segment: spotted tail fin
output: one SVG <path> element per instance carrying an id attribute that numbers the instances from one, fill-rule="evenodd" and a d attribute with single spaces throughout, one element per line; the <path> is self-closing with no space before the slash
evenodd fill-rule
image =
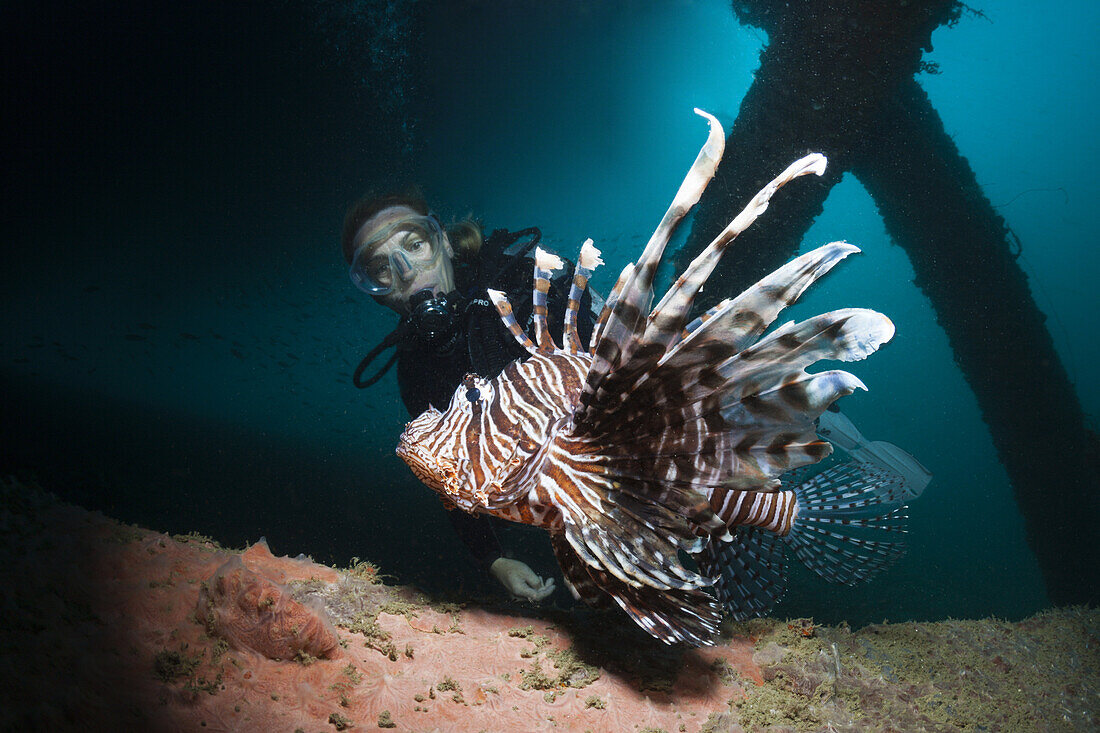
<path id="1" fill-rule="evenodd" d="M 799 505 L 789 533 L 783 538 L 786 545 L 804 565 L 830 582 L 853 585 L 865 582 L 897 562 L 905 553 L 907 506 L 888 500 L 897 493 L 889 488 L 898 482 L 895 475 L 866 464 L 850 462 L 835 466 L 793 487 Z"/>
<path id="2" fill-rule="evenodd" d="M 787 553 L 791 553 L 810 569 L 830 582 L 853 585 L 869 580 L 904 556 L 905 508 L 902 503 L 904 486 L 897 475 L 863 464 L 851 462 L 838 465 L 811 476 L 808 469 L 795 470 L 782 477 L 786 490 L 769 494 L 758 492 L 719 492 L 712 499 L 717 515 L 730 525 L 729 538 L 714 537 L 696 557 L 702 574 L 713 579 L 716 594 L 731 618 L 742 620 L 767 613 L 782 597 L 786 589 Z"/>

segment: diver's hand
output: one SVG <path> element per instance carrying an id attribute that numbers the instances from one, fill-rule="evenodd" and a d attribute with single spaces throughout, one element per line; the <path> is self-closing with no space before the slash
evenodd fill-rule
<path id="1" fill-rule="evenodd" d="M 514 598 L 526 600 L 533 602 L 539 602 L 550 596 L 555 591 L 555 582 L 553 578 L 543 579 L 532 571 L 531 567 L 520 561 L 501 557 L 494 561 L 490 567 L 490 571 L 501 583 Z"/>

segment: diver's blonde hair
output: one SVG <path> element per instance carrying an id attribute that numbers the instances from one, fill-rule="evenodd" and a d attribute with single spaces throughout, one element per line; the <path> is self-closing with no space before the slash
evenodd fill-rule
<path id="1" fill-rule="evenodd" d="M 460 262 L 470 262 L 476 260 L 480 254 L 484 242 L 484 238 L 481 225 L 476 219 L 469 215 L 463 219 L 448 226 L 447 231 L 448 237 L 455 252 L 455 259 Z"/>

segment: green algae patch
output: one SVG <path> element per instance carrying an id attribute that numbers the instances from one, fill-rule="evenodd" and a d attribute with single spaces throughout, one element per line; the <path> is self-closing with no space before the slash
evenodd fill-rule
<path id="1" fill-rule="evenodd" d="M 534 659 L 531 666 L 521 672 L 520 688 L 526 690 L 546 690 L 549 703 L 566 688 L 583 688 L 595 682 L 600 676 L 599 668 L 584 661 L 573 646 L 562 650 L 547 650 L 552 644 L 547 636 L 536 633 L 531 625 L 524 627 L 512 627 L 507 632 L 509 637 L 527 639 L 534 647 L 520 652 L 520 657 Z M 545 672 L 539 660 L 540 656 L 544 656 L 554 667 L 556 674 L 552 675 Z"/>
<path id="2" fill-rule="evenodd" d="M 466 704 L 463 697 L 461 685 L 450 676 L 446 676 L 442 681 L 436 684 L 434 689 L 440 692 L 449 692 L 453 693 L 451 698 L 455 703 Z"/>
<path id="3" fill-rule="evenodd" d="M 709 666 L 711 670 L 723 685 L 727 685 L 740 684 L 745 682 L 744 676 L 730 664 L 726 659 L 720 657 L 713 660 Z"/>
<path id="4" fill-rule="evenodd" d="M 304 666 L 309 666 L 318 661 L 318 657 L 316 657 L 303 650 L 299 650 L 292 660 Z"/>
<path id="5" fill-rule="evenodd" d="M 155 676 L 166 684 L 174 684 L 182 680 L 182 688 L 195 697 L 200 693 L 215 694 L 222 688 L 223 672 L 218 663 L 222 655 L 216 646 L 211 657 L 210 669 L 204 668 L 207 649 L 202 648 L 195 652 L 188 652 L 189 644 L 183 644 L 179 650 L 162 649 L 154 655 L 153 671 Z"/>
<path id="6" fill-rule="evenodd" d="M 764 684 L 750 690 L 747 698 L 733 703 L 739 725 L 748 731 L 775 725 L 794 730 L 1034 730 L 1055 721 L 1069 729 L 1088 727 L 1100 688 L 1100 611 L 1077 607 L 1046 612 L 1017 623 L 993 620 L 871 625 L 854 633 L 846 627 L 819 627 L 804 619 L 784 621 L 765 619 L 739 625 L 738 631 L 755 639 L 755 659 L 761 668 Z M 716 732 L 731 729 L 734 722 L 722 713 L 710 719 L 703 729 Z"/>
<path id="7" fill-rule="evenodd" d="M 418 618 L 417 612 L 421 609 L 417 605 L 406 601 L 398 600 L 393 600 L 382 603 L 379 607 L 379 612 L 394 615 L 403 615 L 410 618 Z"/>
<path id="8" fill-rule="evenodd" d="M 740 724 L 749 730 L 775 725 L 790 727 L 800 731 L 818 730 L 824 727 L 825 717 L 812 698 L 807 698 L 794 692 L 787 686 L 789 681 L 780 676 L 776 678 L 778 684 L 765 686 L 745 699 L 736 702 L 735 706 L 740 712 Z"/>
<path id="9" fill-rule="evenodd" d="M 330 714 L 328 721 L 338 731 L 346 730 L 354 726 L 354 722 L 350 719 L 337 712 L 335 712 Z M 383 711 L 387 716 L 389 715 L 388 711 Z"/>
<path id="10" fill-rule="evenodd" d="M 397 661 L 398 653 L 396 646 L 391 640 L 391 635 L 380 627 L 378 623 L 378 612 L 371 614 L 365 613 L 341 625 L 350 632 L 361 634 L 365 637 L 364 646 L 374 649 L 388 658 L 392 661 Z"/>
<path id="11" fill-rule="evenodd" d="M 454 679 L 447 675 L 444 680 L 435 685 L 435 689 L 439 691 L 461 691 L 461 687 Z"/>
<path id="12" fill-rule="evenodd" d="M 154 656 L 154 672 L 157 678 L 166 683 L 171 683 L 182 677 L 190 677 L 202 662 L 203 654 L 199 653 L 189 655 L 180 650 L 173 650 L 163 649 Z"/>
<path id="13" fill-rule="evenodd" d="M 429 607 L 442 615 L 448 615 L 455 616 L 459 615 L 466 605 L 465 603 L 460 603 L 449 601 L 430 602 Z"/>
<path id="14" fill-rule="evenodd" d="M 353 557 L 348 568 L 341 571 L 354 578 L 368 582 L 372 584 L 382 584 L 383 582 L 379 567 L 374 563 L 363 560 L 357 557 Z"/>
<path id="15" fill-rule="evenodd" d="M 1079 640 L 1100 635 L 1097 612 L 1079 608 L 1045 612 L 1018 623 L 994 620 L 972 621 L 952 620 L 934 623 L 868 627 L 857 634 L 867 666 L 885 678 L 910 689 L 918 712 L 933 722 L 968 729 L 991 726 L 1015 730 L 1033 729 L 1038 720 L 1062 719 L 1073 707 L 1061 701 L 1075 698 L 1079 686 L 1097 695 L 1095 670 L 1100 669 L 1100 653 L 1095 644 L 1082 646 Z"/>
<path id="16" fill-rule="evenodd" d="M 550 652 L 546 655 L 558 671 L 556 682 L 561 686 L 579 689 L 586 687 L 600 678 L 600 670 L 596 667 L 581 660 L 573 647 L 563 650 Z"/>
<path id="17" fill-rule="evenodd" d="M 363 677 L 362 673 L 350 662 L 342 671 L 344 675 L 348 678 L 349 683 L 353 686 L 357 685 L 362 681 Z"/>
<path id="18" fill-rule="evenodd" d="M 392 661 L 397 661 L 401 654 L 388 633 L 378 623 L 379 615 L 384 613 L 415 618 L 424 606 L 402 596 L 400 590 L 385 585 L 357 558 L 353 558 L 352 570 L 343 572 L 339 581 L 332 583 L 317 581 L 293 581 L 288 584 L 292 589 L 292 597 L 299 602 L 319 602 L 325 609 L 332 622 L 338 627 L 355 634 L 362 634 L 364 646 L 374 649 Z M 412 647 L 406 647 L 404 655 L 412 659 Z M 347 639 L 341 639 L 341 645 L 346 647 Z"/>
<path id="19" fill-rule="evenodd" d="M 536 690 L 543 691 L 546 702 L 551 703 L 568 688 L 578 689 L 586 687 L 600 678 L 600 669 L 584 662 L 573 648 L 551 651 L 543 655 L 554 667 L 556 674 L 548 674 L 544 669 L 539 657 L 542 648 L 550 643 L 545 637 L 528 632 L 524 637 L 536 643 L 536 649 L 530 654 L 521 654 L 521 656 L 535 657 L 529 667 L 521 672 L 519 688 L 523 690 Z M 538 643 L 545 638 L 545 643 Z"/>
<path id="20" fill-rule="evenodd" d="M 184 534 L 176 534 L 172 535 L 172 539 L 179 543 L 195 547 L 203 550 L 216 552 L 221 551 L 230 552 L 240 554 L 244 550 L 223 547 L 219 542 L 212 538 L 195 531 Z"/>
<path id="21" fill-rule="evenodd" d="M 553 690 L 556 686 L 555 679 L 546 674 L 537 661 L 530 665 L 530 667 L 522 671 L 519 687 L 523 690 Z"/>

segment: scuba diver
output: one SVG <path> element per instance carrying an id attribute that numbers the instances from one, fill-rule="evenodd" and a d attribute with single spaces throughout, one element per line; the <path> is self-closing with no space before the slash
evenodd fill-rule
<path id="1" fill-rule="evenodd" d="M 519 324 L 530 325 L 533 260 L 525 256 L 541 241 L 537 227 L 515 232 L 497 229 L 486 239 L 479 224 L 469 219 L 444 228 L 418 193 L 366 197 L 346 212 L 341 241 L 351 280 L 357 287 L 401 317 L 396 329 L 363 359 L 352 378 L 357 388 L 372 386 L 396 363 L 399 392 L 410 416 L 415 417 L 432 405 L 443 410 L 468 372 L 487 378 L 496 377 L 508 363 L 528 356 L 504 326 L 485 289 L 502 290 L 514 305 Z M 544 600 L 556 590 L 553 578 L 542 579 L 528 565 L 503 550 L 494 525 L 504 520 L 448 510 L 453 528 L 474 557 L 516 598 L 536 602 Z M 549 324 L 559 343 L 573 265 L 568 263 L 551 282 L 548 297 Z M 577 323 L 581 339 L 587 343 L 594 325 L 590 296 L 586 293 Z M 370 378 L 362 377 L 371 362 L 388 348 L 396 349 L 387 362 Z"/>
<path id="2" fill-rule="evenodd" d="M 540 242 L 540 232 L 535 228 L 514 232 L 496 230 L 486 239 L 477 223 L 467 220 L 444 228 L 420 195 L 407 194 L 365 198 L 346 213 L 341 245 L 353 284 L 401 316 L 397 327 L 362 360 L 352 379 L 360 389 L 374 384 L 396 363 L 400 395 L 411 417 L 418 416 L 431 405 L 444 410 L 468 372 L 492 379 L 510 362 L 528 356 L 508 331 L 485 293 L 489 287 L 506 293 L 518 321 L 527 330 L 532 318 L 532 259 L 525 256 Z M 804 482 L 873 490 L 883 505 L 905 505 L 920 495 L 932 476 L 915 458 L 891 443 L 866 440 L 854 425 L 833 406 L 818 419 L 817 434 L 842 450 L 851 459 L 823 472 L 795 471 L 786 478 L 790 487 Z M 493 525 L 503 520 L 449 510 L 452 526 L 472 554 L 514 597 L 538 603 L 553 594 L 556 581 L 539 577 L 528 565 L 504 552 Z M 573 265 L 569 262 L 550 283 L 548 306 L 550 328 L 559 344 Z M 579 310 L 578 329 L 583 343 L 589 340 L 593 327 L 591 292 L 588 288 Z M 372 361 L 389 348 L 396 349 L 388 361 L 369 378 L 363 376 Z M 753 616 L 768 606 L 745 608 Z"/>

